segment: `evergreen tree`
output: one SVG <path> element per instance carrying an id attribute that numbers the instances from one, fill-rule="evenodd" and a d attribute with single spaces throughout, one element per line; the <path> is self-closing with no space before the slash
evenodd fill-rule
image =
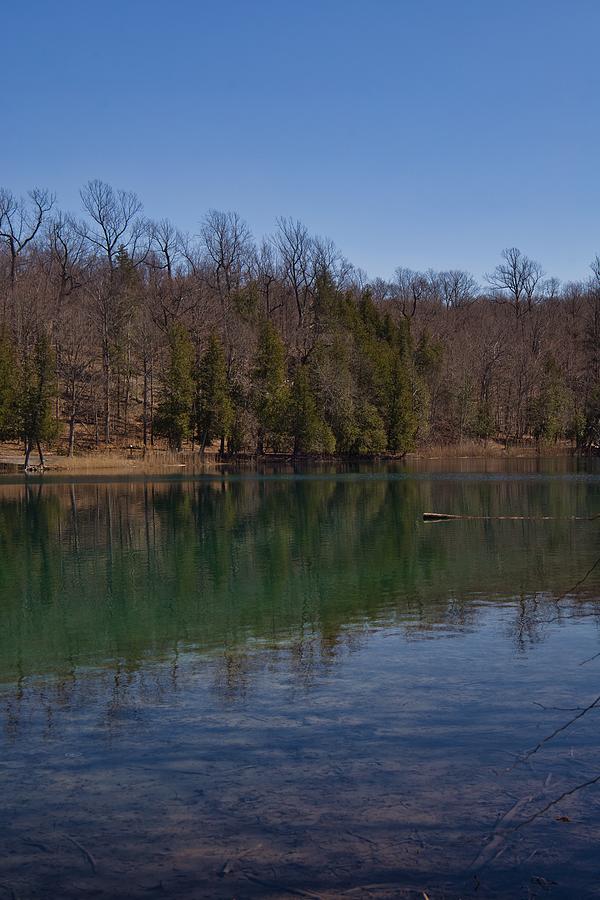
<path id="1" fill-rule="evenodd" d="M 257 453 L 263 454 L 267 442 L 273 450 L 281 446 L 285 434 L 286 416 L 289 399 L 289 392 L 286 379 L 285 350 L 282 340 L 273 325 L 266 320 L 260 327 L 259 342 L 252 377 L 252 402 L 257 420 L 258 430 Z"/>
<path id="2" fill-rule="evenodd" d="M 478 404 L 473 425 L 473 432 L 476 438 L 486 441 L 491 438 L 494 432 L 494 422 L 490 404 L 488 399 L 483 397 Z"/>
<path id="3" fill-rule="evenodd" d="M 388 442 L 385 424 L 377 408 L 371 402 L 363 401 L 356 404 L 355 419 L 355 438 L 349 449 L 354 455 L 376 455 L 385 452 Z"/>
<path id="4" fill-rule="evenodd" d="M 206 444 L 220 437 L 222 454 L 224 452 L 225 440 L 230 434 L 234 416 L 233 404 L 227 374 L 227 367 L 225 355 L 221 342 L 216 335 L 211 335 L 207 349 L 200 361 L 197 374 L 196 417 L 196 424 L 201 446 L 201 453 L 205 451 Z"/>
<path id="5" fill-rule="evenodd" d="M 582 448 L 589 451 L 600 448 L 600 382 L 595 384 L 590 392 L 586 402 L 585 411 L 585 422 L 580 443 Z"/>
<path id="6" fill-rule="evenodd" d="M 26 357 L 22 371 L 22 382 L 18 407 L 19 431 L 25 443 L 25 469 L 29 464 L 30 455 L 34 447 L 38 449 L 40 465 L 44 465 L 42 444 L 52 440 L 57 436 L 58 424 L 54 415 L 54 402 L 57 392 L 55 356 L 49 339 L 45 333 L 40 332 L 36 337 L 32 353 Z"/>
<path id="7" fill-rule="evenodd" d="M 326 269 L 322 269 L 316 279 L 315 302 L 315 313 L 317 321 L 323 323 L 331 323 L 335 318 L 339 299 L 339 295 L 330 272 Z"/>
<path id="8" fill-rule="evenodd" d="M 326 342 L 321 342 L 315 349 L 312 359 L 312 373 L 316 385 L 315 392 L 319 409 L 334 434 L 336 451 L 340 453 L 355 452 L 353 448 L 358 435 L 355 405 L 355 384 L 351 364 L 351 344 L 345 331 L 338 329 L 337 333 Z"/>
<path id="9" fill-rule="evenodd" d="M 415 402 L 416 395 L 408 367 L 401 358 L 398 350 L 390 349 L 385 360 L 381 388 L 381 412 L 387 435 L 387 448 L 390 452 L 403 454 L 414 448 L 419 424 L 419 417 Z"/>
<path id="10" fill-rule="evenodd" d="M 187 332 L 183 326 L 177 324 L 172 326 L 169 333 L 169 362 L 163 380 L 163 398 L 158 408 L 154 423 L 155 431 L 167 437 L 170 447 L 177 451 L 181 450 L 182 444 L 190 435 L 194 396 L 194 380 L 193 376 L 194 356 L 194 349 Z"/>
<path id="11" fill-rule="evenodd" d="M 545 363 L 538 396 L 532 402 L 530 412 L 532 435 L 539 441 L 556 441 L 564 431 L 564 421 L 566 402 L 566 395 L 562 373 L 552 358 L 548 358 Z"/>
<path id="12" fill-rule="evenodd" d="M 426 408 L 424 400 L 425 386 L 413 364 L 410 328 L 407 322 L 395 323 L 389 314 L 381 315 L 369 292 L 365 292 L 358 304 L 350 303 L 343 306 L 344 323 L 354 338 L 353 370 L 355 389 L 353 420 L 354 437 L 349 446 L 350 452 L 358 454 L 375 454 L 383 452 L 404 453 L 413 448 Z"/>
<path id="13" fill-rule="evenodd" d="M 443 358 L 443 345 L 438 341 L 431 340 L 429 333 L 425 328 L 421 334 L 415 352 L 415 364 L 420 374 L 428 380 L 436 380 L 440 375 Z"/>
<path id="14" fill-rule="evenodd" d="M 315 452 L 333 453 L 335 446 L 335 438 L 330 428 L 323 419 L 318 410 L 315 396 L 311 387 L 307 366 L 301 365 L 297 370 L 294 379 L 291 394 L 289 413 L 289 431 L 293 441 L 293 455 Z"/>
<path id="15" fill-rule="evenodd" d="M 135 266 L 125 246 L 121 244 L 118 248 L 116 256 L 116 266 L 113 274 L 114 280 L 118 289 L 124 292 L 137 289 L 139 282 L 139 276 Z"/>
<path id="16" fill-rule="evenodd" d="M 17 404 L 18 390 L 17 365 L 13 345 L 4 333 L 0 337 L 0 440 L 9 440 L 16 437 L 19 432 L 19 425 Z"/>

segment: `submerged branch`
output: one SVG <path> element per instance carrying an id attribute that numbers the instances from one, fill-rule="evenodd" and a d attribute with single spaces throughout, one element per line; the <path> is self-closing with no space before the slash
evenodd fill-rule
<path id="1" fill-rule="evenodd" d="M 600 773 L 592 778 L 584 782 L 578 784 L 574 787 L 564 792 L 559 796 L 550 801 L 543 807 L 513 828 L 511 832 L 515 832 L 527 825 L 530 824 L 564 799 L 587 787 L 591 786 L 600 782 Z"/>
<path id="2" fill-rule="evenodd" d="M 526 761 L 540 750 L 546 744 L 588 713 L 592 709 L 596 707 L 600 704 L 600 694 L 587 706 L 582 708 L 577 714 L 557 728 L 551 733 L 539 741 L 535 747 L 525 753 L 519 760 L 523 762 Z"/>
<path id="3" fill-rule="evenodd" d="M 94 874 L 96 874 L 96 862 L 94 858 L 90 852 L 77 840 L 71 836 L 67 834 L 67 839 L 83 854 L 89 864 L 91 869 Z"/>

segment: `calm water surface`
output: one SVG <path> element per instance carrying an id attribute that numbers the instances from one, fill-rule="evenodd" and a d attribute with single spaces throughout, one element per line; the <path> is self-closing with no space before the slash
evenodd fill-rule
<path id="1" fill-rule="evenodd" d="M 600 470 L 582 462 L 515 460 L 505 463 L 457 462 L 449 472 L 440 460 L 412 469 L 397 467 L 206 478 L 106 481 L 0 482 L 0 898 L 409 897 L 600 897 L 600 802 L 599 707 L 584 711 L 600 693 L 600 564 L 600 522 L 570 519 L 600 513 Z M 425 525 L 421 513 L 431 510 L 478 515 L 554 516 L 553 520 L 472 520 Z"/>

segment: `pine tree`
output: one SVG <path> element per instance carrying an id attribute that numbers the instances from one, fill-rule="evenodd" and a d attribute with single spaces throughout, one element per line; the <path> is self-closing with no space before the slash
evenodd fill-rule
<path id="1" fill-rule="evenodd" d="M 54 402 L 57 392 L 55 356 L 48 336 L 40 331 L 36 337 L 33 351 L 25 360 L 22 370 L 22 382 L 18 407 L 19 431 L 25 443 L 25 468 L 28 468 L 30 455 L 34 447 L 38 449 L 40 464 L 43 468 L 44 462 L 42 444 L 54 439 L 58 431 L 58 424 L 54 415 Z"/>
<path id="2" fill-rule="evenodd" d="M 182 444 L 190 435 L 194 396 L 194 380 L 193 375 L 194 349 L 187 332 L 183 326 L 177 324 L 172 326 L 169 333 L 169 363 L 163 379 L 163 397 L 156 414 L 154 426 L 156 432 L 167 437 L 171 448 L 177 451 L 181 450 Z"/>
<path id="3" fill-rule="evenodd" d="M 289 429 L 293 442 L 293 449 L 294 455 L 314 452 L 332 453 L 335 448 L 335 438 L 332 431 L 323 419 L 318 410 L 316 400 L 310 384 L 309 374 L 306 365 L 298 366 L 294 379 L 291 394 L 289 416 Z"/>
<path id="4" fill-rule="evenodd" d="M 538 396 L 532 402 L 530 408 L 530 417 L 533 436 L 539 441 L 556 441 L 563 432 L 565 423 L 566 393 L 562 373 L 553 358 L 548 358 L 545 362 Z"/>
<path id="5" fill-rule="evenodd" d="M 586 400 L 584 423 L 580 440 L 580 446 L 587 451 L 599 449 L 600 445 L 600 383 L 596 383 L 592 388 Z"/>
<path id="6" fill-rule="evenodd" d="M 18 390 L 17 365 L 13 345 L 4 333 L 0 337 L 0 440 L 9 440 L 16 437 L 19 432 L 19 424 L 17 404 Z"/>
<path id="7" fill-rule="evenodd" d="M 342 307 L 344 322 L 354 339 L 354 401 L 353 426 L 354 438 L 349 448 L 350 452 L 358 454 L 376 454 L 386 451 L 402 454 L 413 448 L 426 408 L 424 401 L 425 386 L 414 366 L 409 323 L 396 324 L 389 314 L 382 315 L 367 290 L 358 304 L 347 304 Z"/>
<path id="8" fill-rule="evenodd" d="M 286 416 L 289 399 L 289 393 L 286 376 L 285 349 L 282 340 L 272 324 L 267 321 L 262 323 L 259 336 L 259 342 L 252 377 L 252 401 L 258 425 L 257 453 L 262 454 L 267 443 L 274 449 L 278 449 L 281 445 L 285 434 Z"/>
<path id="9" fill-rule="evenodd" d="M 349 450 L 356 455 L 375 455 L 385 452 L 388 442 L 384 421 L 375 406 L 367 401 L 362 401 L 356 404 L 355 423 L 355 439 Z"/>
<path id="10" fill-rule="evenodd" d="M 328 336 L 327 342 L 322 342 L 316 347 L 311 359 L 317 404 L 334 435 L 336 451 L 340 453 L 355 452 L 354 447 L 358 434 L 355 411 L 355 384 L 350 360 L 352 346 L 347 334 L 340 329 L 336 334 Z"/>
<path id="11" fill-rule="evenodd" d="M 200 362 L 197 373 L 196 414 L 196 425 L 201 444 L 201 454 L 205 449 L 206 445 L 216 438 L 221 439 L 221 453 L 224 453 L 225 439 L 229 436 L 233 422 L 234 412 L 230 388 L 228 381 L 226 358 L 221 342 L 216 335 L 211 335 L 208 347 Z"/>
<path id="12" fill-rule="evenodd" d="M 382 403 L 381 412 L 385 425 L 387 437 L 387 448 L 390 452 L 403 454 L 414 448 L 419 422 L 415 401 L 415 396 L 409 370 L 397 351 L 391 350 L 385 362 L 384 375 L 382 387 Z"/>

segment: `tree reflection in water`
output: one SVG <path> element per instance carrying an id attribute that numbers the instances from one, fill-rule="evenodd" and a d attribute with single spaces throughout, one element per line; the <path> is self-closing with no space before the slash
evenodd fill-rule
<path id="1" fill-rule="evenodd" d="M 598 528 L 579 522 L 459 522 L 434 527 L 421 523 L 422 509 L 562 516 L 596 512 L 596 481 L 584 478 L 392 477 L 198 481 L 9 486 L 0 488 L 0 536 L 2 772 L 6 787 L 0 821 L 2 890 L 24 897 L 80 897 L 101 889 L 108 896 L 285 896 L 291 890 L 321 896 L 410 896 L 415 890 L 437 896 L 533 896 L 544 887 L 556 896 L 586 896 L 594 882 L 593 845 L 600 821 L 596 795 L 574 795 L 555 810 L 505 839 L 504 831 L 595 771 L 595 710 L 520 766 L 518 757 L 564 721 L 564 708 L 590 703 L 596 670 L 578 663 L 597 652 L 596 607 L 593 574 L 580 596 L 554 600 L 595 561 Z M 468 867 L 491 839 L 506 843 L 476 874 Z M 496 818 L 514 807 L 517 812 L 494 832 Z"/>

